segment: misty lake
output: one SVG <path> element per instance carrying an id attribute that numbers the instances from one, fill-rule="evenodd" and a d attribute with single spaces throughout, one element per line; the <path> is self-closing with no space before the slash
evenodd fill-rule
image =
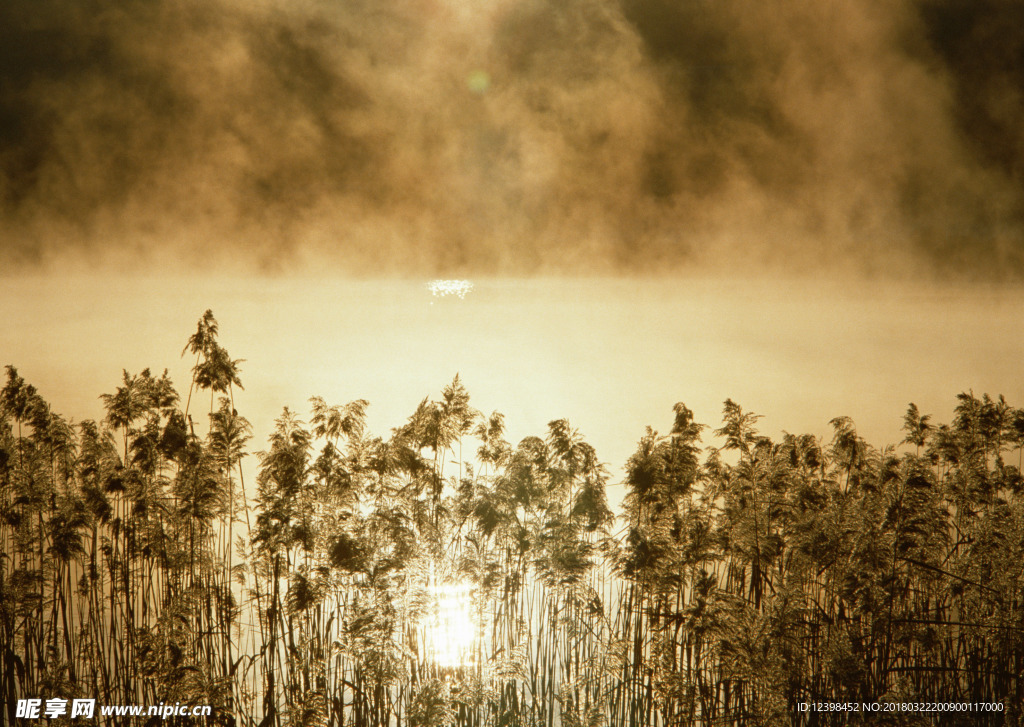
<path id="1" fill-rule="evenodd" d="M 370 430 L 379 436 L 402 424 L 426 395 L 435 399 L 458 372 L 478 410 L 504 412 L 510 441 L 545 432 L 547 421 L 566 417 L 595 447 L 617 482 L 646 425 L 668 431 L 674 402 L 682 401 L 710 428 L 718 427 L 723 400 L 729 398 L 762 415 L 761 430 L 770 436 L 808 432 L 828 438 L 831 417 L 852 416 L 861 435 L 876 447 L 900 442 L 902 416 L 911 401 L 937 423 L 949 421 L 958 392 L 1004 394 L 1011 405 L 1024 405 L 1024 382 L 1019 375 L 1024 346 L 1019 333 L 1024 292 L 960 286 L 952 288 L 870 283 L 735 281 L 708 279 L 476 279 L 466 297 L 433 295 L 426 280 L 356 280 L 331 278 L 71 277 L 24 276 L 5 279 L 1 295 L 0 364 L 12 364 L 61 413 L 77 421 L 103 416 L 99 395 L 115 390 L 123 370 L 166 369 L 184 398 L 192 362 L 179 355 L 202 312 L 211 307 L 220 325 L 220 340 L 232 357 L 244 359 L 236 408 L 254 424 L 251 452 L 261 450 L 283 405 L 308 416 L 308 399 L 317 394 L 332 404 L 367 398 Z"/>

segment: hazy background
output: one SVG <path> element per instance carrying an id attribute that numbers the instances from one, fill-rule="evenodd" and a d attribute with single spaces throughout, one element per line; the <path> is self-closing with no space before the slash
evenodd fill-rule
<path id="1" fill-rule="evenodd" d="M 0 17 L 0 364 L 12 363 L 61 412 L 76 419 L 102 416 L 98 396 L 119 384 L 121 369 L 165 368 L 187 393 L 190 366 L 177 356 L 204 309 L 213 308 L 231 357 L 244 359 L 239 411 L 253 421 L 259 450 L 283 404 L 304 411 L 311 394 L 336 403 L 367 397 L 373 431 L 384 435 L 459 372 L 479 409 L 505 411 L 512 441 L 567 416 L 612 466 L 616 478 L 647 423 L 666 430 L 676 400 L 714 426 L 726 396 L 765 416 L 763 430 L 829 434 L 828 419 L 848 414 L 876 446 L 899 441 L 900 417 L 911 400 L 944 422 L 959 391 L 990 392 L 1024 405 L 1020 368 L 1024 247 L 1024 4 L 1007 0 L 795 0 L 783 3 L 724 0 L 3 0 Z M 432 297 L 425 284 L 436 277 L 470 279 L 477 286 L 465 299 Z"/>
<path id="2" fill-rule="evenodd" d="M 1024 269 L 1024 4 L 1011 0 L 794 0 L 782 3 L 731 0 L 7 0 L 0 4 L 0 231 L 5 265 L 94 264 L 145 270 L 173 265 L 278 271 L 322 269 L 365 275 L 652 273 L 715 269 L 812 271 L 1017 278 Z"/>

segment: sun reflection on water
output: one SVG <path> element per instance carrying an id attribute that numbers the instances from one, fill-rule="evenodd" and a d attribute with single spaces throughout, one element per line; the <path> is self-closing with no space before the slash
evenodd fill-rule
<path id="1" fill-rule="evenodd" d="M 456 667 L 474 664 L 474 647 L 478 626 L 472 602 L 471 586 L 467 584 L 451 584 L 449 585 L 433 585 L 428 587 L 431 604 L 424 619 L 427 651 L 431 656 L 434 663 L 442 667 Z"/>

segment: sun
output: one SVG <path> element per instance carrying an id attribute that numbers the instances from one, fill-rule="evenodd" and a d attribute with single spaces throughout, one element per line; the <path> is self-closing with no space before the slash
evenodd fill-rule
<path id="1" fill-rule="evenodd" d="M 429 585 L 430 605 L 423 621 L 427 651 L 436 665 L 447 668 L 472 665 L 474 661 L 474 648 L 478 633 L 478 625 L 472 602 L 472 588 L 469 584 Z"/>

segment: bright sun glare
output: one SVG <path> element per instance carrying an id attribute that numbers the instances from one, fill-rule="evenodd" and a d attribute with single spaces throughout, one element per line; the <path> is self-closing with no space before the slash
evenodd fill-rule
<path id="1" fill-rule="evenodd" d="M 440 667 L 454 667 L 470 665 L 474 661 L 473 646 L 478 631 L 471 598 L 471 586 L 464 584 L 432 586 L 428 588 L 431 600 L 431 606 L 424 621 L 427 645 L 434 662 Z"/>

